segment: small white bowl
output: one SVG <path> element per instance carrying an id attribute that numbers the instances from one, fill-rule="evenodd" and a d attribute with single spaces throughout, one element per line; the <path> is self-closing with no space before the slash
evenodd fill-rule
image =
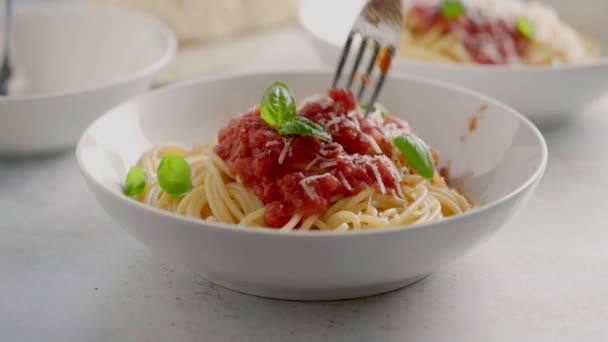
<path id="1" fill-rule="evenodd" d="M 565 21 L 599 42 L 604 54 L 596 63 L 585 65 L 559 66 L 494 66 L 430 63 L 402 58 L 398 58 L 393 64 L 392 73 L 406 73 L 450 82 L 467 87 L 492 96 L 522 112 L 535 122 L 544 125 L 556 123 L 577 113 L 586 106 L 603 95 L 608 94 L 608 51 L 608 36 L 606 32 L 606 15 L 608 11 L 608 1 L 602 0 L 573 1 L 569 0 L 543 0 L 542 2 L 554 7 Z M 302 0 L 299 15 L 300 23 L 308 32 L 323 59 L 332 67 L 337 61 L 337 57 L 355 18 L 366 0 L 338 1 L 314 0 Z"/>
<path id="2" fill-rule="evenodd" d="M 324 92 L 331 79 L 331 73 L 289 73 L 240 76 L 182 84 L 150 93 L 112 110 L 92 124 L 83 135 L 77 147 L 77 159 L 86 181 L 105 210 L 131 234 L 152 249 L 188 266 L 192 271 L 227 288 L 256 295 L 293 300 L 331 300 L 367 296 L 399 288 L 415 281 L 462 254 L 496 230 L 524 206 L 542 176 L 547 160 L 546 145 L 539 131 L 519 113 L 486 97 L 453 86 L 397 76 L 387 82 L 381 100 L 397 116 L 402 115 L 423 138 L 439 150 L 444 165 L 450 165 L 451 175 L 461 179 L 464 189 L 479 203 L 479 207 L 468 213 L 431 224 L 347 233 L 308 231 L 285 233 L 274 229 L 245 227 L 209 222 L 180 216 L 144 205 L 121 194 L 121 185 L 129 167 L 135 163 L 143 152 L 155 145 L 170 141 L 188 144 L 200 143 L 215 137 L 218 129 L 226 125 L 231 115 L 241 113 L 257 103 L 266 87 L 277 79 L 286 82 L 299 98 Z M 477 130 L 469 132 L 469 123 L 473 114 L 479 117 Z"/>
<path id="3" fill-rule="evenodd" d="M 96 118 L 106 111 L 144 91 L 149 87 L 155 72 L 168 63 L 175 53 L 176 41 L 172 32 L 153 18 L 115 7 L 82 4 L 68 5 L 47 4 L 17 7 L 14 20 L 14 60 L 17 77 L 24 76 L 27 80 L 26 93 L 0 97 L 0 154 L 37 153 L 63 149 L 74 145 L 84 129 Z"/>

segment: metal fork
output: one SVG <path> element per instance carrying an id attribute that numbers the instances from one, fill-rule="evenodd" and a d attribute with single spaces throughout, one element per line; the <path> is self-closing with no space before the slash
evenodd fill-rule
<path id="1" fill-rule="evenodd" d="M 338 87 L 343 76 L 343 72 L 351 54 L 351 51 L 355 52 L 355 58 L 350 69 L 346 83 L 346 88 L 352 89 L 354 81 L 358 79 L 359 87 L 357 94 L 357 100 L 361 103 L 368 83 L 373 79 L 377 81 L 372 93 L 371 98 L 367 103 L 366 116 L 372 111 L 382 88 L 393 57 L 398 47 L 402 26 L 402 0 L 369 0 L 354 23 L 343 48 L 339 62 L 333 79 L 332 87 Z M 361 64 L 367 65 L 364 70 L 360 70 Z"/>

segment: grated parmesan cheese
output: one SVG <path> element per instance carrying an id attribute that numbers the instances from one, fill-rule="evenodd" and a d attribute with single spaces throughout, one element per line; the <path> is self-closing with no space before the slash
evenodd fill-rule
<path id="1" fill-rule="evenodd" d="M 402 181 L 402 176 L 397 169 L 394 163 L 385 155 L 381 155 L 380 157 L 380 161 L 384 163 L 387 167 L 393 178 L 398 182 Z"/>
<path id="2" fill-rule="evenodd" d="M 348 115 L 344 116 L 336 116 L 334 112 L 330 113 L 329 114 L 331 120 L 324 122 L 323 126 L 326 131 L 331 132 L 334 125 L 338 124 L 342 124 L 345 127 L 349 127 L 354 128 L 360 131 L 360 127 L 359 123 L 357 119 L 351 119 Z"/>
<path id="3" fill-rule="evenodd" d="M 376 154 L 382 154 L 383 152 L 377 143 L 374 138 L 369 135 L 364 133 L 364 134 L 368 139 L 370 143 L 371 146 Z"/>
<path id="4" fill-rule="evenodd" d="M 284 146 L 282 151 L 280 155 L 279 156 L 278 162 L 281 166 L 282 165 L 287 155 L 287 154 L 291 148 L 291 144 L 292 140 L 291 138 L 287 139 L 283 138 L 284 140 Z"/>
<path id="5" fill-rule="evenodd" d="M 265 147 L 268 147 L 280 144 L 281 143 L 277 140 L 272 140 L 274 141 L 270 141 L 266 142 Z"/>
<path id="6" fill-rule="evenodd" d="M 326 123 L 324 127 L 326 131 L 331 131 L 331 127 L 334 125 L 339 123 L 344 120 L 342 117 L 337 117 L 333 112 L 328 114 L 331 119 L 331 120 Z"/>
<path id="7" fill-rule="evenodd" d="M 359 120 L 358 118 L 354 118 L 352 122 L 354 123 L 354 127 L 359 131 L 361 131 L 361 129 L 360 125 Z"/>
<path id="8" fill-rule="evenodd" d="M 314 164 L 322 159 L 321 156 L 317 155 L 313 160 L 306 165 L 305 170 L 309 170 Z"/>
<path id="9" fill-rule="evenodd" d="M 348 182 L 342 172 L 339 172 L 338 174 L 340 178 L 341 181 L 348 191 L 353 191 L 353 189 L 351 185 Z"/>
<path id="10" fill-rule="evenodd" d="M 343 147 L 340 145 L 334 142 L 332 142 L 322 147 L 322 148 L 319 152 L 322 156 L 326 156 L 331 153 L 334 152 L 341 152 L 343 151 Z M 333 149 L 335 150 L 330 150 Z"/>
<path id="11" fill-rule="evenodd" d="M 357 153 L 353 155 L 353 160 L 355 164 L 361 164 L 369 162 L 371 162 L 371 158 L 368 156 L 362 155 Z"/>
<path id="12" fill-rule="evenodd" d="M 382 178 L 378 168 L 374 163 L 369 163 L 368 165 L 370 166 L 376 178 L 376 180 L 380 188 L 382 194 L 386 194 L 386 188 L 382 180 Z"/>
<path id="13" fill-rule="evenodd" d="M 334 100 L 330 97 L 326 95 L 313 95 L 304 99 L 298 107 L 297 110 L 299 111 L 306 106 L 312 103 L 318 104 L 320 105 L 321 109 L 326 110 L 330 106 L 334 104 Z"/>
<path id="14" fill-rule="evenodd" d="M 337 165 L 337 162 L 335 161 L 326 161 L 320 164 L 321 169 L 322 168 L 325 168 L 332 167 Z"/>
<path id="15" fill-rule="evenodd" d="M 300 184 L 303 188 L 309 198 L 313 199 L 318 196 L 312 187 L 308 186 L 308 182 L 309 182 L 326 177 L 331 176 L 329 173 L 323 173 L 325 174 L 311 176 L 304 178 L 299 182 Z"/>

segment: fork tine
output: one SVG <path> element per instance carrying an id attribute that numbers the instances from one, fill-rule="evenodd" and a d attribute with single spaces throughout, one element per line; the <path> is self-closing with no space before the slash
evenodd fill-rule
<path id="1" fill-rule="evenodd" d="M 362 38 L 361 41 L 358 53 L 357 54 L 354 65 L 353 66 L 351 71 L 349 80 L 347 84 L 347 88 L 351 88 L 354 80 L 358 72 L 359 66 L 361 62 L 364 53 L 367 48 L 367 45 L 371 38 Z"/>
<path id="2" fill-rule="evenodd" d="M 365 89 L 372 72 L 374 66 L 376 62 L 377 57 L 380 51 L 380 44 L 375 40 L 371 40 L 374 44 L 374 51 L 369 62 L 369 64 L 365 73 L 362 77 L 361 85 L 358 92 L 357 99 L 360 102 Z"/>
<path id="3" fill-rule="evenodd" d="M 383 67 L 379 65 L 381 70 L 377 85 L 374 91 L 365 114 L 366 119 L 369 115 L 371 109 L 373 109 L 383 85 L 386 78 L 386 70 L 382 70 L 385 68 L 390 67 L 390 63 L 388 66 L 384 65 Z M 396 50 L 394 46 L 390 46 L 385 49 L 388 49 L 390 54 L 388 62 L 393 59 Z M 377 61 L 379 64 L 386 63 L 385 59 L 384 61 Z"/>
<path id="4" fill-rule="evenodd" d="M 334 75 L 334 79 L 332 83 L 332 87 L 336 87 L 339 80 L 341 76 L 343 68 L 350 50 L 355 32 L 351 31 L 344 46 L 342 50 L 341 56 L 339 61 L 337 69 Z"/>
<path id="5" fill-rule="evenodd" d="M 375 103 L 383 86 L 386 76 L 386 74 L 382 73 L 381 72 L 376 88 L 375 88 L 371 99 L 366 110 L 365 117 L 366 119 L 373 110 L 375 105 Z"/>
<path id="6" fill-rule="evenodd" d="M 357 99 L 360 103 L 369 91 L 367 84 L 374 77 L 374 88 L 371 95 L 371 102 L 368 102 L 368 110 L 365 116 L 369 116 L 369 109 L 373 109 L 383 86 L 393 58 L 399 42 L 402 25 L 402 0 L 367 0 L 365 5 L 353 25 L 342 51 L 334 77 L 332 87 L 337 87 L 340 82 L 346 81 L 346 88 L 355 91 L 352 86 L 355 78 L 360 78 L 361 83 L 357 88 Z M 354 50 L 358 50 L 349 75 L 344 77 L 343 73 L 346 63 L 351 68 L 350 55 L 355 53 Z M 368 62 L 366 58 L 372 53 L 366 53 L 370 43 L 374 43 L 373 54 Z M 358 48 L 353 48 L 355 38 L 360 45 Z M 378 72 L 373 69 L 379 69 L 379 75 L 374 75 Z M 359 73 L 360 68 L 364 73 Z"/>

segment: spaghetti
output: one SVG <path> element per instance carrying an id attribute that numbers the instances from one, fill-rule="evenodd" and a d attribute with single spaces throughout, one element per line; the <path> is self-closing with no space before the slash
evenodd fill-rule
<path id="1" fill-rule="evenodd" d="M 365 118 L 364 113 L 357 105 L 351 92 L 333 88 L 328 95 L 311 98 L 298 108 L 298 116 L 307 118 L 324 128 L 331 136 L 330 140 L 324 141 L 311 136 L 283 136 L 261 119 L 258 107 L 232 119 L 219 133 L 217 140 L 197 146 L 189 147 L 177 144 L 169 144 L 156 147 L 143 154 L 138 164 L 148 175 L 150 182 L 137 199 L 148 205 L 191 217 L 239 225 L 277 228 L 284 231 L 299 230 L 327 230 L 342 231 L 372 229 L 435 221 L 470 210 L 471 202 L 461 193 L 448 187 L 444 179 L 437 173 L 428 179 L 417 174 L 392 141 L 393 136 L 411 132 L 406 123 L 393 117 L 387 117 L 378 111 Z M 180 155 L 190 164 L 193 190 L 183 197 L 173 197 L 162 190 L 158 183 L 157 168 L 163 157 L 169 155 Z"/>
<path id="2" fill-rule="evenodd" d="M 531 3 L 513 0 L 462 0 L 462 14 L 441 12 L 445 3 L 460 3 L 460 0 L 417 0 L 404 14 L 404 25 L 400 49 L 401 56 L 408 58 L 434 62 L 492 64 L 519 64 L 542 65 L 586 63 L 596 60 L 599 55 L 599 49 L 596 43 L 580 34 L 561 20 L 553 9 L 536 2 Z"/>

